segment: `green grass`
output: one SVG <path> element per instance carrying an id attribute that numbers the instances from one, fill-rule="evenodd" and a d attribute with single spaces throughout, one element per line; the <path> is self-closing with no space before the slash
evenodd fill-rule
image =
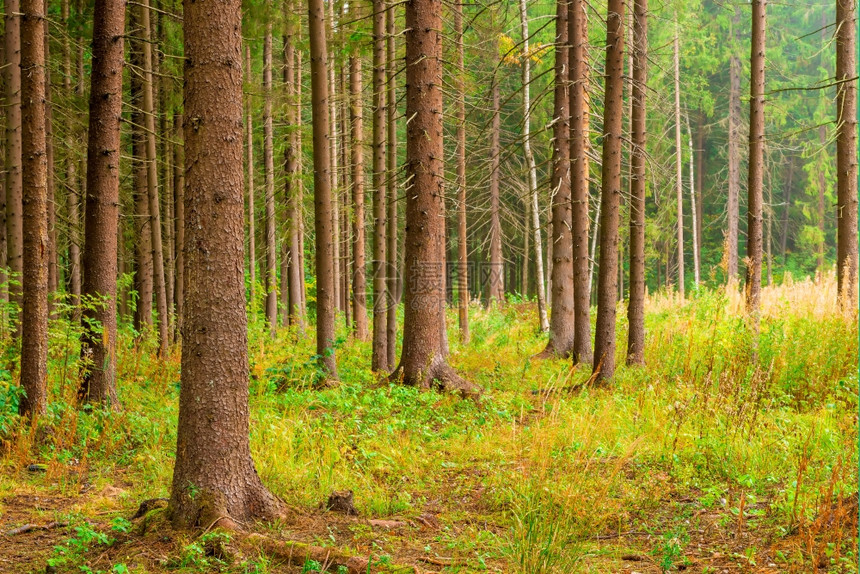
<path id="1" fill-rule="evenodd" d="M 342 383 L 337 389 L 316 390 L 312 337 L 284 329 L 272 342 L 262 321 L 251 321 L 249 337 L 252 451 L 262 480 L 291 506 L 312 513 L 332 490 L 353 489 L 360 514 L 374 518 L 396 516 L 412 521 L 427 510 L 437 514 L 442 526 L 417 547 L 423 554 L 457 558 L 445 571 L 615 572 L 622 554 L 638 551 L 663 570 L 705 556 L 689 550 L 691 538 L 720 548 L 741 570 L 765 555 L 779 569 L 801 571 L 823 555 L 834 572 L 857 567 L 856 531 L 850 536 L 816 520 L 825 508 L 857 492 L 857 316 L 785 303 L 817 286 L 798 284 L 768 291 L 760 336 L 754 340 L 733 298 L 720 291 L 704 291 L 681 304 L 659 297 L 652 299 L 646 319 L 646 369 L 620 367 L 611 387 L 566 390 L 588 379 L 589 369 L 573 370 L 568 362 L 531 359 L 546 343 L 536 331 L 534 307 L 519 303 L 494 311 L 471 309 L 472 343 L 460 345 L 451 315 L 451 364 L 487 391 L 479 403 L 387 383 L 369 371 L 370 344 L 351 340 L 341 325 L 338 365 Z M 9 369 L 0 372 L 1 494 L 30 488 L 78 498 L 83 467 L 93 492 L 120 479 L 128 486 L 119 503 L 130 509 L 141 499 L 168 495 L 171 477 L 179 390 L 179 352 L 158 363 L 150 339 L 134 347 L 131 331 L 123 327 L 119 363 L 121 412 L 75 411 L 70 405 L 76 384 L 76 332 L 60 319 L 52 324 L 50 365 L 51 407 L 40 428 L 31 429 L 12 415 L 16 401 L 15 348 L 4 352 Z M 394 556 L 409 544 L 396 537 L 380 538 L 357 526 L 351 536 L 356 547 L 373 543 Z M 711 522 L 742 540 L 726 549 L 703 533 Z M 33 460 L 49 465 L 46 475 L 22 478 L 20 468 Z M 618 321 L 618 357 L 623 364 L 626 323 Z M 100 510 L 95 499 L 82 512 Z"/>

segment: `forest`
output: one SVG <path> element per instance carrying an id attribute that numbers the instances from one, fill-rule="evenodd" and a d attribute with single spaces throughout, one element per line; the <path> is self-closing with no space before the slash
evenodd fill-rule
<path id="1" fill-rule="evenodd" d="M 701 0 L 278 0 L 4 0 L 0 79 L 0 573 L 470 573 L 848 573 L 858 571 L 858 21 L 856 0 L 792 2 Z"/>

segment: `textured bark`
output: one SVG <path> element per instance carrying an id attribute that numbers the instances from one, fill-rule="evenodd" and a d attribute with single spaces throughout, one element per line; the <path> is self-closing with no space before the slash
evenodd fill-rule
<path id="1" fill-rule="evenodd" d="M 255 206 L 254 183 L 253 127 L 253 105 L 249 93 L 246 104 L 246 156 L 247 178 L 246 188 L 247 192 L 248 256 L 249 282 L 249 294 L 252 310 L 255 310 L 256 298 L 256 273 L 257 269 L 256 256 Z M 245 45 L 245 66 L 246 82 L 252 82 L 252 76 L 250 46 Z"/>
<path id="2" fill-rule="evenodd" d="M 633 64 L 631 135 L 630 227 L 629 231 L 630 243 L 629 251 L 630 259 L 629 299 L 627 311 L 628 325 L 627 357 L 626 361 L 628 365 L 644 365 L 644 346 L 645 340 L 644 317 L 645 294 L 645 226 L 646 170 L 646 109 L 648 50 L 647 26 L 648 8 L 648 0 L 635 0 L 634 5 L 633 44 L 632 48 Z"/>
<path id="3" fill-rule="evenodd" d="M 730 38 L 733 46 L 730 58 L 730 80 L 729 103 L 728 132 L 728 175 L 727 226 L 726 244 L 727 254 L 727 273 L 729 281 L 735 281 L 738 276 L 738 238 L 740 171 L 740 125 L 741 119 L 740 86 L 740 63 L 735 48 L 740 20 L 740 14 L 738 6 L 733 6 L 734 13 L 732 19 Z"/>
<path id="4" fill-rule="evenodd" d="M 183 114 L 175 114 L 174 119 L 174 138 L 177 143 L 173 149 L 174 158 L 173 162 L 174 194 L 175 205 L 174 209 L 175 233 L 175 250 L 176 254 L 175 271 L 176 329 L 177 337 L 181 337 L 183 322 L 185 285 L 184 253 L 185 249 L 184 206 L 185 179 L 184 146 L 179 143 L 183 137 Z"/>
<path id="5" fill-rule="evenodd" d="M 264 142 L 265 210 L 266 256 L 266 317 L 269 325 L 270 335 L 275 338 L 277 323 L 277 287 L 276 227 L 275 214 L 274 185 L 274 165 L 273 146 L 274 134 L 272 110 L 272 24 L 269 18 L 266 27 L 263 55 L 263 81 L 264 101 L 263 114 Z"/>
<path id="6" fill-rule="evenodd" d="M 339 182 L 336 186 L 338 199 L 335 205 L 337 209 L 335 216 L 336 222 L 334 235 L 338 240 L 339 248 L 338 267 L 340 307 L 343 313 L 347 330 L 351 330 L 352 320 L 352 303 L 350 290 L 351 280 L 351 265 L 352 229 L 350 224 L 351 184 L 351 125 L 349 115 L 348 58 L 343 58 L 338 68 L 339 96 L 336 91 L 332 91 L 338 112 L 338 138 L 340 158 Z M 338 45 L 344 46 L 343 32 Z"/>
<path id="7" fill-rule="evenodd" d="M 301 197 L 299 177 L 299 157 L 301 153 L 298 124 L 300 113 L 300 103 L 297 99 L 297 86 L 301 78 L 297 73 L 295 41 L 295 25 L 291 0 L 287 0 L 285 7 L 284 50 L 284 78 L 286 102 L 286 123 L 288 127 L 287 144 L 284 148 L 285 180 L 285 194 L 284 201 L 287 214 L 285 246 L 286 279 L 287 289 L 282 291 L 282 299 L 284 303 L 285 324 L 303 326 L 300 265 L 301 257 L 299 246 L 299 226 L 301 214 Z"/>
<path id="8" fill-rule="evenodd" d="M 352 142 L 351 150 L 352 192 L 352 229 L 353 233 L 352 242 L 353 247 L 352 270 L 352 293 L 354 328 L 356 338 L 363 341 L 368 338 L 366 299 L 366 275 L 365 234 L 364 167 L 364 139 L 362 93 L 362 64 L 360 56 L 356 54 L 349 58 L 350 78 L 350 118 Z"/>
<path id="9" fill-rule="evenodd" d="M 23 0 L 21 4 L 21 115 L 22 167 L 23 263 L 20 380 L 25 393 L 19 404 L 19 414 L 36 417 L 45 413 L 47 407 L 48 286 L 47 172 L 45 117 L 45 63 L 44 42 L 45 16 L 43 0 Z"/>
<path id="10" fill-rule="evenodd" d="M 79 402 L 101 403 L 109 407 L 119 407 L 116 392 L 116 341 L 117 337 L 116 292 L 119 208 L 121 125 L 125 6 L 123 0 L 96 0 L 93 16 L 93 52 L 87 156 L 87 182 L 83 293 L 98 304 L 86 307 L 81 340 L 81 353 L 87 365 L 78 394 Z M 97 324 L 101 329 L 91 328 Z"/>
<path id="11" fill-rule="evenodd" d="M 340 187 L 338 179 L 339 173 L 339 141 L 343 146 L 343 133 L 339 134 L 338 122 L 337 87 L 335 75 L 337 64 L 334 49 L 327 44 L 327 74 L 328 88 L 327 105 L 329 109 L 328 120 L 329 126 L 324 136 L 330 145 L 328 166 L 330 181 L 331 227 L 332 243 L 333 273 L 332 292 L 334 308 L 341 311 L 345 308 L 343 304 L 341 289 L 341 247 L 342 241 L 340 225 Z M 324 33 L 328 36 L 327 40 L 334 44 L 334 3 L 330 1 L 327 23 L 328 28 L 323 27 Z M 311 55 L 311 74 L 313 79 L 313 55 Z M 316 113 L 313 113 L 314 121 L 314 129 L 316 126 Z M 316 148 L 314 148 L 314 161 L 316 162 Z M 312 87 L 312 102 L 315 97 Z"/>
<path id="12" fill-rule="evenodd" d="M 373 161 L 372 171 L 373 199 L 373 260 L 372 264 L 373 310 L 373 324 L 371 370 L 376 371 L 388 370 L 387 335 L 387 317 L 390 307 L 386 280 L 387 246 L 386 229 L 387 225 L 386 148 L 387 94 L 385 90 L 386 72 L 386 34 L 387 14 L 385 0 L 374 0 L 372 4 L 373 12 L 373 98 L 372 102 L 373 122 Z"/>
<path id="13" fill-rule="evenodd" d="M 537 182 L 537 173 L 534 156 L 531 147 L 531 132 L 530 128 L 531 114 L 531 103 L 530 92 L 531 76 L 530 65 L 531 61 L 527 7 L 527 0 L 519 0 L 521 30 L 523 39 L 523 52 L 526 56 L 522 58 L 523 108 L 523 131 L 524 151 L 528 168 L 528 174 L 529 194 L 531 203 L 530 210 L 531 219 L 530 224 L 534 239 L 535 276 L 540 330 L 545 333 L 549 328 L 546 306 L 545 293 L 545 282 L 543 264 L 543 249 L 540 228 L 540 212 Z"/>
<path id="14" fill-rule="evenodd" d="M 453 5 L 456 48 L 456 115 L 457 129 L 456 140 L 458 203 L 458 317 L 461 341 L 466 344 L 470 341 L 468 315 L 469 293 L 468 277 L 467 222 L 466 161 L 466 129 L 464 47 L 463 24 L 463 6 L 458 0 Z"/>
<path id="15" fill-rule="evenodd" d="M 569 61 L 570 81 L 569 101 L 571 118 L 570 139 L 572 218 L 575 331 L 574 337 L 573 364 L 590 363 L 592 358 L 590 311 L 590 290 L 588 245 L 589 223 L 588 148 L 588 118 L 586 54 L 587 31 L 583 0 L 571 0 L 569 7 L 568 34 L 570 45 Z"/>
<path id="16" fill-rule="evenodd" d="M 617 288 L 619 212 L 621 192 L 621 168 L 623 97 L 624 14 L 625 10 L 624 0 L 609 0 L 607 18 L 606 77 L 603 131 L 604 130 L 601 183 L 600 255 L 598 279 L 598 305 L 595 332 L 595 344 L 593 364 L 593 371 L 598 382 L 610 380 L 614 376 L 616 341 L 615 337 Z"/>
<path id="17" fill-rule="evenodd" d="M 500 133 L 501 129 L 500 110 L 500 92 L 498 78 L 494 77 L 491 90 L 492 106 L 492 120 L 490 130 L 490 178 L 489 182 L 490 204 L 490 263 L 488 300 L 490 305 L 496 304 L 500 305 L 504 303 L 504 266 L 502 250 L 502 232 L 500 216 Z"/>
<path id="18" fill-rule="evenodd" d="M 857 68 L 856 59 L 857 9 L 855 0 L 837 0 L 836 7 L 837 30 L 836 35 L 836 81 L 840 82 L 837 88 L 837 241 L 837 268 L 839 291 L 848 307 L 857 308 L 858 246 L 858 163 L 857 132 Z"/>
<path id="19" fill-rule="evenodd" d="M 4 70 L 4 78 L 6 94 L 6 148 L 5 164 L 6 178 L 6 246 L 7 256 L 6 263 L 12 280 L 8 286 L 9 300 L 20 306 L 22 302 L 21 279 L 23 268 L 23 234 L 22 201 L 23 186 L 22 179 L 22 154 L 21 67 L 21 8 L 19 0 L 6 0 L 5 9 L 4 49 L 6 60 Z"/>
<path id="20" fill-rule="evenodd" d="M 387 198 L 388 202 L 386 287 L 390 302 L 387 306 L 386 329 L 386 367 L 389 371 L 394 369 L 396 362 L 397 332 L 397 307 L 399 302 L 398 279 L 398 252 L 397 241 L 398 235 L 397 222 L 398 218 L 397 185 L 397 114 L 396 85 L 398 64 L 395 52 L 396 45 L 395 24 L 396 13 L 395 8 L 398 4 L 393 0 L 387 7 L 386 33 L 387 87 L 386 93 L 387 113 Z"/>
<path id="21" fill-rule="evenodd" d="M 406 5 L 406 117 L 410 118 L 407 128 L 406 157 L 406 178 L 410 186 L 406 195 L 405 313 L 402 354 L 400 364 L 392 376 L 410 385 L 428 387 L 434 385 L 474 396 L 478 389 L 460 378 L 446 362 L 440 325 L 444 325 L 445 295 L 443 288 L 444 260 L 444 236 L 442 230 L 443 200 L 443 168 L 442 110 L 441 17 L 441 0 L 407 0 Z"/>
<path id="22" fill-rule="evenodd" d="M 308 0 L 311 67 L 313 130 L 314 192 L 317 289 L 316 313 L 317 317 L 317 353 L 320 366 L 328 378 L 337 379 L 334 349 L 335 287 L 332 218 L 332 160 L 330 142 L 328 56 L 323 0 Z"/>
<path id="23" fill-rule="evenodd" d="M 241 5 L 238 0 L 184 2 L 185 103 L 186 181 L 185 205 L 186 253 L 186 292 L 178 434 L 169 511 L 175 527 L 210 527 L 220 520 L 250 522 L 254 520 L 272 518 L 282 513 L 282 504 L 266 490 L 254 468 L 249 446 L 247 327 L 243 271 L 244 233 L 243 211 Z"/>
<path id="24" fill-rule="evenodd" d="M 552 267 L 551 314 L 549 341 L 542 355 L 568 358 L 573 350 L 575 327 L 573 276 L 573 253 L 570 172 L 570 130 L 568 100 L 568 0 L 557 0 L 556 26 L 554 107 L 553 128 L 553 170 L 551 179 L 552 201 L 552 231 L 551 240 L 553 263 Z"/>
<path id="25" fill-rule="evenodd" d="M 676 180 L 675 178 L 677 208 L 676 213 L 677 251 L 678 292 L 683 300 L 685 293 L 684 243 L 683 194 L 683 159 L 681 129 L 680 88 L 680 75 L 679 32 L 676 14 L 674 25 L 673 48 L 674 94 L 675 154 Z"/>
<path id="26" fill-rule="evenodd" d="M 156 146 L 155 108 L 153 86 L 152 28 L 150 20 L 149 0 L 141 0 L 140 15 L 143 38 L 142 46 L 144 67 L 143 94 L 142 102 L 146 133 L 146 143 L 145 147 L 147 180 L 147 192 L 150 222 L 151 244 L 152 252 L 151 256 L 153 272 L 153 288 L 155 292 L 159 348 L 158 354 L 162 357 L 166 355 L 169 341 L 169 325 L 162 239 Z"/>
<path id="27" fill-rule="evenodd" d="M 694 274 L 694 288 L 698 291 L 700 280 L 700 272 L 698 222 L 698 212 L 696 188 L 695 169 L 696 157 L 694 148 L 692 131 L 688 114 L 685 118 L 687 127 L 688 137 L 689 163 L 689 187 L 690 193 L 691 223 L 693 252 Z"/>
<path id="28" fill-rule="evenodd" d="M 696 207 L 696 215 L 695 220 L 697 241 L 695 247 L 698 259 L 701 261 L 701 252 L 703 236 L 703 204 L 705 157 L 706 156 L 705 143 L 704 113 L 700 112 L 698 116 L 695 151 L 697 152 L 696 159 L 695 197 Z"/>
<path id="29" fill-rule="evenodd" d="M 57 233 L 56 226 L 54 170 L 53 121 L 50 66 L 46 66 L 44 79 L 45 101 L 45 124 L 47 175 L 47 215 L 48 237 L 48 274 L 49 312 L 51 312 L 52 302 L 51 296 L 57 291 L 58 287 Z M 50 61 L 49 51 L 50 37 L 48 22 L 46 20 L 43 38 L 44 46 L 44 57 L 46 62 Z"/>
<path id="30" fill-rule="evenodd" d="M 766 0 L 752 0 L 752 33 L 750 67 L 751 71 L 750 84 L 750 122 L 749 145 L 748 202 L 746 277 L 746 306 L 756 332 L 758 332 L 760 307 L 763 239 L 762 220 L 764 152 L 764 102 L 765 66 Z"/>

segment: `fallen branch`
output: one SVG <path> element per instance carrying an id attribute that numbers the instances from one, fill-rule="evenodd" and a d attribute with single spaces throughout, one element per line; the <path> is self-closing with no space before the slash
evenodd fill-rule
<path id="1" fill-rule="evenodd" d="M 5 536 L 12 536 L 25 533 L 36 530 L 44 531 L 56 528 L 62 528 L 68 526 L 69 522 L 52 522 L 45 525 L 40 525 L 29 523 L 19 527 L 10 530 L 4 533 Z"/>

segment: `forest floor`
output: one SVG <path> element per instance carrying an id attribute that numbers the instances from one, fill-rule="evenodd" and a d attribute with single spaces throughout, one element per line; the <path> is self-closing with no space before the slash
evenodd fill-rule
<path id="1" fill-rule="evenodd" d="M 858 393 L 858 316 L 835 308 L 835 282 L 829 278 L 765 289 L 761 334 L 755 341 L 744 323 L 739 294 L 705 290 L 684 302 L 663 294 L 648 299 L 646 369 L 620 368 L 611 387 L 588 387 L 589 369 L 573 370 L 567 360 L 534 360 L 547 341 L 536 330 L 534 305 L 512 303 L 499 310 L 471 309 L 472 342 L 458 344 L 455 318 L 450 324 L 451 364 L 486 391 L 479 402 L 393 385 L 376 378 L 369 370 L 370 345 L 342 336 L 337 350 L 341 386 L 317 389 L 312 338 L 285 329 L 271 342 L 261 322 L 250 325 L 252 449 L 260 477 L 291 509 L 281 522 L 248 526 L 267 540 L 298 541 L 371 560 L 370 571 L 455 572 L 517 572 L 525 574 L 580 572 L 857 572 Z M 168 496 L 173 463 L 179 388 L 179 354 L 157 362 L 151 342 L 135 344 L 129 330 L 122 334 L 119 366 L 121 413 L 72 409 L 76 375 L 76 332 L 66 321 L 51 323 L 51 411 L 37 427 L 24 426 L 12 413 L 17 399 L 14 368 L 0 381 L 0 572 L 222 572 L 241 573 L 314 572 L 328 566 L 312 559 L 293 567 L 246 536 L 220 530 L 178 534 L 166 525 L 162 508 L 131 520 L 142 500 Z M 357 517 L 325 511 L 322 504 L 333 491 L 353 490 Z M 626 339 L 626 324 L 619 320 L 619 357 Z M 5 359 L 12 363 L 17 351 L 9 348 Z"/>

